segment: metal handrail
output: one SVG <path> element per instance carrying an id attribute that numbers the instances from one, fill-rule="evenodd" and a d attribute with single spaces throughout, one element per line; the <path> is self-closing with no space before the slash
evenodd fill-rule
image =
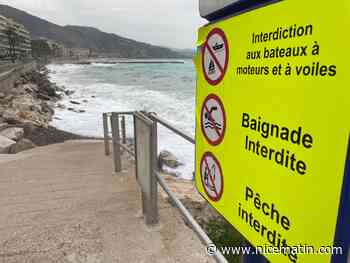
<path id="1" fill-rule="evenodd" d="M 187 221 L 192 227 L 193 230 L 201 240 L 207 247 L 211 246 L 213 243 L 206 233 L 204 231 L 201 226 L 197 223 L 190 213 L 182 203 L 171 191 L 166 184 L 160 173 L 155 171 L 155 172 L 158 182 L 163 189 L 168 195 L 172 201 L 178 208 Z M 222 263 L 227 263 L 227 261 L 220 251 L 217 250 L 215 254 L 213 254 L 213 256 L 216 260 L 217 262 Z"/>
<path id="2" fill-rule="evenodd" d="M 167 194 L 184 217 L 186 221 L 190 224 L 193 230 L 199 238 L 207 247 L 213 244 L 211 240 L 201 227 L 196 221 L 187 209 L 166 184 L 161 174 L 157 171 L 153 171 L 154 174 L 159 184 Z M 195 139 L 189 135 L 183 132 L 164 119 L 160 117 L 154 113 L 150 113 L 146 114 L 156 123 L 159 123 L 192 144 L 195 144 Z M 108 134 L 108 128 L 106 120 L 106 117 L 112 117 L 112 114 L 119 116 L 122 115 L 132 115 L 134 118 L 136 112 L 114 112 L 110 113 L 104 113 L 104 129 L 105 135 Z M 220 250 L 216 250 L 216 251 L 213 255 L 214 259 L 219 263 L 228 263 L 226 259 L 223 255 Z M 125 146 L 118 141 L 113 141 L 118 145 L 125 150 L 134 157 L 136 154 L 131 151 Z M 117 169 L 116 170 L 120 169 L 120 167 Z M 106 143 L 106 136 L 105 141 Z"/>
<path id="3" fill-rule="evenodd" d="M 129 148 L 122 144 L 117 142 L 118 145 L 133 157 L 135 158 L 135 153 L 130 150 Z"/>
<path id="4" fill-rule="evenodd" d="M 122 112 L 116 112 L 117 114 L 122 115 L 132 115 L 132 116 L 136 113 L 133 111 L 126 111 Z M 113 112 L 110 112 L 106 113 L 109 118 L 111 116 Z"/>
<path id="5" fill-rule="evenodd" d="M 191 136 L 183 132 L 177 128 L 173 126 L 169 122 L 162 118 L 157 115 L 158 114 L 153 113 L 149 113 L 149 115 L 152 119 L 161 124 L 176 134 L 183 138 L 189 142 L 193 144 L 195 144 L 195 139 Z"/>

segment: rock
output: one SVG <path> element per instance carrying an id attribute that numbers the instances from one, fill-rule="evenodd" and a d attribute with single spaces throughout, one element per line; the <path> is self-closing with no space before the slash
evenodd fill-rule
<path id="1" fill-rule="evenodd" d="M 63 92 L 65 92 L 65 87 L 63 86 L 60 87 L 56 85 L 56 87 L 55 85 L 56 91 Z"/>
<path id="2" fill-rule="evenodd" d="M 88 103 L 88 100 L 84 99 L 83 101 L 84 103 Z"/>
<path id="3" fill-rule="evenodd" d="M 66 106 L 63 104 L 58 103 L 56 106 L 58 108 L 62 109 L 66 109 Z"/>
<path id="4" fill-rule="evenodd" d="M 50 115 L 54 115 L 54 111 L 46 102 L 42 102 L 41 105 L 42 111 L 45 113 L 49 113 Z"/>
<path id="5" fill-rule="evenodd" d="M 51 98 L 47 95 L 43 93 L 42 94 L 41 92 L 37 94 L 38 98 L 40 99 L 47 100 L 51 100 Z"/>
<path id="6" fill-rule="evenodd" d="M 0 131 L 0 135 L 8 138 L 14 141 L 18 141 L 23 138 L 24 134 L 24 132 L 23 128 L 11 127 L 13 128 L 8 128 L 2 131 Z"/>
<path id="7" fill-rule="evenodd" d="M 34 84 L 25 84 L 22 86 L 24 90 L 28 93 L 31 93 L 38 92 L 38 86 Z"/>
<path id="8" fill-rule="evenodd" d="M 4 99 L 6 96 L 4 93 L 0 92 L 0 99 Z"/>
<path id="9" fill-rule="evenodd" d="M 94 95 L 92 95 L 91 98 L 96 98 L 96 96 Z"/>
<path id="10" fill-rule="evenodd" d="M 175 155 L 168 151 L 162 151 L 159 155 L 158 160 L 159 168 L 162 170 L 163 165 L 165 165 L 169 167 L 174 169 L 175 168 L 179 167 L 179 166 L 183 165 L 178 159 Z"/>
<path id="11" fill-rule="evenodd" d="M 13 108 L 19 111 L 38 111 L 38 112 L 42 110 L 40 105 L 41 104 L 36 101 L 35 101 L 31 95 L 27 94 L 26 95 L 20 96 L 13 99 L 12 104 L 12 108 Z"/>
<path id="12" fill-rule="evenodd" d="M 69 90 L 65 90 L 64 93 L 68 96 L 69 96 L 75 93 L 75 91 Z"/>
<path id="13" fill-rule="evenodd" d="M 67 107 L 67 110 L 77 113 L 83 113 L 87 111 L 81 109 L 77 109 L 69 107 L 68 109 Z"/>
<path id="14" fill-rule="evenodd" d="M 9 153 L 9 151 L 11 147 L 12 146 L 16 144 L 16 142 L 7 138 L 8 137 L 0 136 L 0 154 L 5 154 Z"/>
<path id="15" fill-rule="evenodd" d="M 5 123 L 0 123 L 0 131 L 2 131 L 8 128 L 9 127 L 9 123 L 8 125 L 5 121 Z"/>
<path id="16" fill-rule="evenodd" d="M 19 122 L 18 118 L 17 117 L 17 111 L 16 111 L 12 109 L 8 109 L 3 112 L 2 116 L 5 120 L 7 123 L 12 124 L 18 124 Z"/>
<path id="17" fill-rule="evenodd" d="M 9 148 L 9 152 L 10 154 L 14 154 L 27 150 L 31 149 L 36 147 L 34 143 L 27 139 L 23 139 L 17 142 L 17 143 L 13 145 Z"/>
<path id="18" fill-rule="evenodd" d="M 13 101 L 12 100 L 14 97 L 15 96 L 11 94 L 7 96 L 3 99 L 7 102 Z"/>
<path id="19" fill-rule="evenodd" d="M 50 84 L 48 84 L 45 88 L 44 90 L 47 92 L 48 96 L 52 97 L 56 97 L 57 95 L 56 91 L 55 86 L 54 86 Z"/>
<path id="20" fill-rule="evenodd" d="M 72 100 L 71 99 L 70 103 L 76 105 L 80 105 L 82 103 Z"/>
<path id="21" fill-rule="evenodd" d="M 22 83 L 22 81 L 20 80 L 16 80 L 14 84 L 15 87 L 17 87 L 21 85 Z"/>

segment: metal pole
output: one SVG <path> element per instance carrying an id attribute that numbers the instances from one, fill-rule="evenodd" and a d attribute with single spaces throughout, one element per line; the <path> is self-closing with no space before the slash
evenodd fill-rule
<path id="1" fill-rule="evenodd" d="M 112 113 L 111 118 L 112 133 L 113 149 L 113 155 L 114 159 L 115 171 L 116 173 L 121 172 L 121 153 L 119 144 L 120 142 L 119 120 L 119 114 L 117 113 Z"/>
<path id="2" fill-rule="evenodd" d="M 122 140 L 123 144 L 126 144 L 126 122 L 124 114 L 121 118 L 121 124 L 122 136 Z"/>
<path id="3" fill-rule="evenodd" d="M 154 225 L 159 223 L 158 200 L 158 193 L 157 180 L 155 172 L 157 168 L 157 157 L 158 147 L 157 138 L 158 140 L 157 133 L 157 123 L 154 121 L 152 121 L 151 131 L 150 144 L 150 187 L 151 185 L 150 197 L 147 211 L 146 220 L 146 224 L 149 225 Z"/>
<path id="4" fill-rule="evenodd" d="M 110 155 L 110 151 L 109 138 L 109 134 L 108 121 L 108 117 L 107 113 L 103 113 L 103 121 L 104 137 L 105 154 L 106 156 Z"/>

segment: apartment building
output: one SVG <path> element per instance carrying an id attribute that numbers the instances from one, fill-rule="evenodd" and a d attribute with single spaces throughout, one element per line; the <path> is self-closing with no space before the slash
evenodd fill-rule
<path id="1" fill-rule="evenodd" d="M 21 24 L 13 20 L 0 15 L 0 57 L 9 57 L 13 56 L 18 59 L 24 58 L 31 57 L 31 41 L 30 32 Z M 10 30 L 12 33 L 9 37 L 8 31 Z"/>
<path id="2" fill-rule="evenodd" d="M 9 49 L 9 43 L 8 38 L 5 32 L 7 30 L 8 26 L 8 19 L 5 17 L 0 15 L 0 57 L 5 56 Z"/>

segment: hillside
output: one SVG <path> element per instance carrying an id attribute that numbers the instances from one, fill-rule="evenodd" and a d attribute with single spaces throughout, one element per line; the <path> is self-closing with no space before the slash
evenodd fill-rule
<path id="1" fill-rule="evenodd" d="M 21 10 L 5 5 L 0 5 L 0 14 L 13 19 L 23 24 L 31 33 L 33 39 L 43 37 L 54 40 L 68 47 L 77 47 L 93 49 L 101 53 L 108 53 L 112 56 L 126 58 L 185 58 L 184 55 L 171 49 L 140 42 L 122 37 L 115 34 L 106 33 L 92 27 L 74 26 L 60 26 L 35 16 L 29 14 Z"/>

